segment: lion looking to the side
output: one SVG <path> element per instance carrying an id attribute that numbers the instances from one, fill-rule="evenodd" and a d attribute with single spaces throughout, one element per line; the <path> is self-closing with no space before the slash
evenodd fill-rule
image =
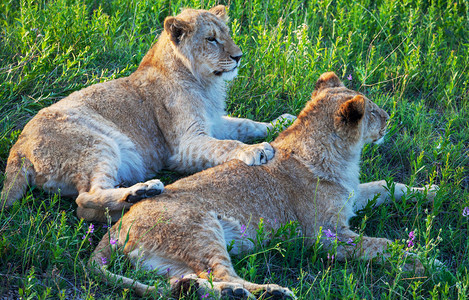
<path id="1" fill-rule="evenodd" d="M 385 180 L 359 184 L 359 162 L 362 148 L 367 143 L 380 141 L 385 133 L 388 114 L 360 93 L 347 89 L 333 72 L 323 74 L 317 82 L 311 99 L 293 124 L 287 129 L 271 144 L 276 153 L 274 158 L 265 164 L 258 166 L 248 166 L 242 161 L 234 160 L 177 181 L 167 187 L 163 194 L 136 204 L 115 224 L 99 243 L 90 260 L 90 266 L 106 280 L 113 278 L 142 295 L 156 289 L 133 280 L 111 273 L 100 263 L 105 260 L 110 261 L 111 251 L 119 247 L 138 266 L 170 276 L 172 293 L 178 294 L 180 289 L 192 282 L 198 287 L 200 295 L 210 292 L 220 296 L 250 297 L 257 292 L 268 298 L 284 299 L 293 296 L 290 290 L 273 284 L 256 284 L 243 280 L 234 271 L 227 248 L 230 244 L 234 253 L 252 248 L 260 218 L 279 222 L 264 222 L 264 231 L 277 230 L 280 225 L 292 221 L 298 221 L 307 247 L 314 243 L 322 228 L 321 240 L 326 250 L 334 249 L 334 241 L 338 240 L 335 257 L 341 261 L 348 259 L 371 259 L 383 253 L 391 241 L 384 238 L 361 236 L 349 228 L 349 219 L 373 198 L 378 206 L 392 198 L 399 200 L 408 189 L 404 184 L 395 183 L 394 194 L 390 197 Z M 424 188 L 408 188 L 413 192 L 426 192 L 429 199 L 435 196 L 435 191 Z M 422 269 L 419 260 L 415 260 L 410 265 Z M 213 278 L 208 280 L 207 269 Z"/>
<path id="2" fill-rule="evenodd" d="M 135 72 L 128 77 L 94 85 L 73 93 L 52 106 L 42 109 L 25 127 L 17 142 L 11 149 L 6 168 L 6 177 L 0 200 L 0 208 L 10 206 L 23 195 L 28 185 L 35 185 L 52 192 L 60 191 L 62 196 L 77 196 L 78 216 L 90 220 L 105 221 L 104 211 L 107 207 L 115 221 L 120 216 L 123 209 L 144 198 L 162 193 L 163 185 L 158 179 L 143 182 L 163 168 L 192 173 L 237 158 L 250 165 L 260 165 L 274 156 L 273 148 L 267 143 L 248 145 L 242 142 L 265 137 L 271 124 L 238 118 L 232 118 L 225 115 L 225 80 L 231 80 L 236 76 L 242 52 L 230 37 L 225 6 L 219 5 L 208 11 L 187 9 L 175 17 L 166 17 L 164 24 L 164 30 L 156 43 L 148 52 Z"/>

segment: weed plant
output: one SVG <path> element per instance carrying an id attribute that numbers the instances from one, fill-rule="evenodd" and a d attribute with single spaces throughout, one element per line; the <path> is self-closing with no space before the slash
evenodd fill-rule
<path id="1" fill-rule="evenodd" d="M 373 209 L 371 203 L 352 220 L 354 230 L 367 235 L 388 238 L 395 241 L 390 248 L 391 257 L 387 265 L 366 261 L 338 262 L 316 242 L 313 247 L 305 248 L 295 223 L 285 224 L 276 232 L 266 232 L 259 226 L 255 251 L 232 258 L 236 269 L 243 278 L 260 283 L 269 282 L 290 287 L 300 299 L 465 299 L 469 293 L 469 218 L 463 209 L 469 206 L 469 2 L 465 0 L 449 1 L 429 0 L 377 1 L 229 0 L 221 3 L 228 5 L 233 38 L 244 52 L 239 76 L 230 85 L 226 111 L 233 116 L 268 121 L 283 113 L 297 114 L 309 98 L 317 78 L 325 71 L 335 71 L 348 87 L 363 93 L 390 113 L 389 131 L 382 146 L 367 145 L 362 154 L 361 182 L 384 179 L 419 186 L 431 183 L 439 185 L 440 189 L 434 201 L 428 202 L 424 195 L 408 194 L 402 202 L 396 202 Z M 96 83 L 130 75 L 162 30 L 164 17 L 178 13 L 183 7 L 208 8 L 218 4 L 214 1 L 174 0 L 110 0 L 2 0 L 0 6 L 0 171 L 4 171 L 9 150 L 25 124 L 40 110 L 74 91 Z M 89 255 L 108 228 L 104 225 L 86 223 L 76 217 L 74 200 L 47 194 L 31 186 L 26 196 L 9 210 L 0 212 L 0 298 L 23 299 L 121 299 L 135 298 L 135 294 L 116 283 L 105 285 L 85 268 Z M 443 273 L 431 269 L 423 277 L 403 270 L 402 249 L 409 247 L 428 263 L 437 257 L 448 268 Z M 116 253 L 109 265 L 113 271 L 166 288 L 166 280 L 151 272 L 132 267 L 123 256 Z M 173 173 L 163 173 L 167 184 L 175 179 Z M 415 235 L 411 246 L 410 232 Z"/>

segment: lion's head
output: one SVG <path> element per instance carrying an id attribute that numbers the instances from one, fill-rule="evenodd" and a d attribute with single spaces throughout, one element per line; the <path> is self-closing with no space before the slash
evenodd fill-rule
<path id="1" fill-rule="evenodd" d="M 318 105 L 323 106 L 328 110 L 330 126 L 341 139 L 362 144 L 373 142 L 377 143 L 381 142 L 385 134 L 387 122 L 390 116 L 373 102 L 360 93 L 346 88 L 334 72 L 328 72 L 321 75 L 316 84 L 316 88 L 313 94 L 312 101 Z"/>
<path id="2" fill-rule="evenodd" d="M 363 145 L 370 142 L 380 143 L 386 132 L 387 121 L 390 117 L 386 112 L 359 92 L 347 89 L 337 76 L 332 71 L 321 75 L 316 84 L 312 97 L 293 125 L 282 133 L 278 139 L 278 143 L 285 143 L 286 140 L 289 145 L 293 143 L 303 145 L 307 148 L 314 148 L 310 143 L 321 144 L 326 148 L 330 148 L 342 153 L 359 153 Z"/>
<path id="3" fill-rule="evenodd" d="M 225 6 L 219 5 L 207 11 L 203 10 L 186 9 L 178 15 L 174 17 L 166 17 L 164 24 L 165 32 L 168 36 L 174 50 L 177 55 L 196 77 L 208 78 L 217 77 L 227 80 L 233 79 L 237 74 L 238 68 L 242 54 L 240 49 L 231 38 L 229 29 L 226 23 L 228 19 Z"/>
<path id="4" fill-rule="evenodd" d="M 327 102 L 330 110 L 336 134 L 343 139 L 354 140 L 363 144 L 371 142 L 380 143 L 383 139 L 386 132 L 387 121 L 390 117 L 386 112 L 373 102 L 360 93 L 346 88 L 334 72 L 328 72 L 321 75 L 316 84 L 316 88 L 313 97 L 316 101 Z"/>

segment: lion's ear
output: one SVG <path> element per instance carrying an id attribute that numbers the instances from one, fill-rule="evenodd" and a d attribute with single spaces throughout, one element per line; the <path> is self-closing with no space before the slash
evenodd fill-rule
<path id="1" fill-rule="evenodd" d="M 170 16 L 165 19 L 164 24 L 164 28 L 166 32 L 170 37 L 171 41 L 176 45 L 178 45 L 184 36 L 186 34 L 192 31 L 192 26 L 187 22 L 182 20 L 175 17 Z"/>
<path id="2" fill-rule="evenodd" d="M 322 74 L 316 83 L 315 88 L 318 91 L 327 88 L 339 87 L 343 87 L 344 85 L 343 84 L 334 72 L 327 72 Z"/>
<path id="3" fill-rule="evenodd" d="M 228 22 L 228 18 L 229 19 L 226 11 L 226 7 L 223 5 L 219 5 L 210 9 L 209 12 L 215 15 L 221 19 L 225 22 Z"/>
<path id="4" fill-rule="evenodd" d="M 365 113 L 365 101 L 364 97 L 360 95 L 356 95 L 355 97 L 347 101 L 341 105 L 338 111 L 338 117 L 342 123 L 345 123 L 349 125 L 354 125 L 358 124 L 363 117 Z"/>

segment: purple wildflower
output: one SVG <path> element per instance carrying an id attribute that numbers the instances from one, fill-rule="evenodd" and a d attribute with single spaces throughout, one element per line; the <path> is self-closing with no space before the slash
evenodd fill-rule
<path id="1" fill-rule="evenodd" d="M 241 237 L 245 237 L 247 236 L 246 229 L 247 231 L 247 227 L 245 225 L 241 225 L 240 231 L 241 233 Z"/>
<path id="2" fill-rule="evenodd" d="M 110 242 L 111 245 L 115 245 L 117 243 L 117 239 L 112 239 L 111 237 Z"/>
<path id="3" fill-rule="evenodd" d="M 330 229 L 326 229 L 328 230 L 323 230 L 324 235 L 328 238 L 336 239 L 334 238 L 338 237 L 333 233 L 332 232 Z"/>
<path id="4" fill-rule="evenodd" d="M 469 207 L 465 207 L 462 212 L 462 216 L 468 217 L 469 215 Z"/>
<path id="5" fill-rule="evenodd" d="M 212 271 L 213 270 L 209 269 L 207 271 L 208 276 L 210 277 Z"/>
<path id="6" fill-rule="evenodd" d="M 167 268 L 166 272 L 167 270 L 167 273 L 169 273 L 171 269 L 169 268 Z"/>
<path id="7" fill-rule="evenodd" d="M 356 244 L 352 242 L 354 242 L 355 241 L 351 238 L 350 237 L 347 241 L 347 244 L 354 246 L 356 246 Z"/>
<path id="8" fill-rule="evenodd" d="M 350 82 L 352 79 L 352 74 L 349 74 L 347 77 L 347 78 Z"/>
<path id="9" fill-rule="evenodd" d="M 409 239 L 407 244 L 408 248 L 410 248 L 414 246 L 415 235 L 413 231 L 412 231 L 410 232 L 409 233 Z"/>
<path id="10" fill-rule="evenodd" d="M 333 254 L 331 256 L 328 252 L 327 257 L 327 259 L 333 261 L 334 261 L 334 257 L 335 258 Z"/>
<path id="11" fill-rule="evenodd" d="M 91 233 L 90 234 L 94 232 L 94 225 L 91 223 L 89 226 L 87 233 Z"/>
<path id="12" fill-rule="evenodd" d="M 202 299 L 207 298 L 208 298 L 209 294 L 210 293 L 207 293 L 201 296 Z"/>
<path id="13" fill-rule="evenodd" d="M 107 264 L 107 260 L 106 257 L 101 257 L 101 262 L 104 266 L 105 265 Z"/>

